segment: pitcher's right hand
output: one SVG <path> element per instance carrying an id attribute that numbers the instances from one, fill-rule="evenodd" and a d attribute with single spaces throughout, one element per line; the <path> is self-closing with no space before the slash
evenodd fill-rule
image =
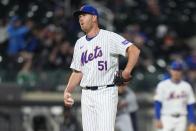
<path id="1" fill-rule="evenodd" d="M 68 92 L 64 92 L 64 103 L 66 107 L 71 107 L 74 103 L 74 101 L 70 93 Z"/>

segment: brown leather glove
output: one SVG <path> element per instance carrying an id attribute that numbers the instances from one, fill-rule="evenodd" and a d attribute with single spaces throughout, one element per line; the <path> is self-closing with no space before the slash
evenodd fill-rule
<path id="1" fill-rule="evenodd" d="M 118 70 L 120 71 L 117 71 L 114 77 L 114 81 L 113 81 L 115 85 L 120 86 L 124 85 L 126 82 L 130 81 L 131 77 L 128 79 L 124 79 L 122 75 L 122 70 Z"/>

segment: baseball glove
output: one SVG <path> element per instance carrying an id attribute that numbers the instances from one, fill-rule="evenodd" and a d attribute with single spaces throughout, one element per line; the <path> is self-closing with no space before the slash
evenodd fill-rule
<path id="1" fill-rule="evenodd" d="M 196 131 L 196 126 L 192 124 L 190 126 L 189 124 L 187 131 Z"/>
<path id="2" fill-rule="evenodd" d="M 129 81 L 131 78 L 127 79 L 124 79 L 122 75 L 122 70 L 118 70 L 120 71 L 117 71 L 114 77 L 114 84 L 118 86 L 126 85 L 124 84 Z"/>

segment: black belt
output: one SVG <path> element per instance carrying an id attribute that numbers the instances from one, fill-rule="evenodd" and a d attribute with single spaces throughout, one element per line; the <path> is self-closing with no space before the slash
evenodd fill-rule
<path id="1" fill-rule="evenodd" d="M 177 118 L 181 116 L 181 114 L 171 114 L 172 117 L 176 117 Z"/>
<path id="2" fill-rule="evenodd" d="M 87 86 L 82 89 L 93 90 L 98 90 L 100 88 L 98 87 L 103 87 L 105 86 Z M 106 89 L 108 87 L 112 87 L 116 85 L 112 84 L 109 84 L 111 85 L 106 85 Z"/>

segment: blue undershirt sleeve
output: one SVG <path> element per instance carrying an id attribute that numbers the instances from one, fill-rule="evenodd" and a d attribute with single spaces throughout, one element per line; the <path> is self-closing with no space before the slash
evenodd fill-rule
<path id="1" fill-rule="evenodd" d="M 194 104 L 191 104 L 187 105 L 187 112 L 188 112 L 187 116 L 190 123 L 195 123 L 196 118 L 195 120 L 194 109 Z"/>
<path id="2" fill-rule="evenodd" d="M 159 120 L 160 120 L 161 116 L 161 113 L 162 103 L 158 101 L 155 101 L 154 104 L 155 114 L 155 118 Z"/>

